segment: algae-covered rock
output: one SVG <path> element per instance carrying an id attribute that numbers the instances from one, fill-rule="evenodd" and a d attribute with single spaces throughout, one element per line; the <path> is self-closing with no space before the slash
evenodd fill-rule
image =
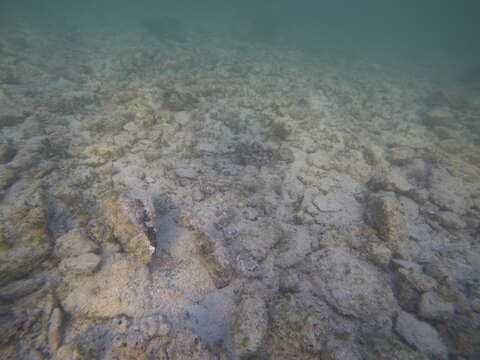
<path id="1" fill-rule="evenodd" d="M 48 219 L 46 211 L 40 207 L 32 207 L 25 206 L 16 210 L 2 228 L 0 235 L 8 246 L 0 250 L 0 286 L 5 284 L 12 280 L 21 278 L 37 267 L 41 263 L 49 256 L 53 245 L 47 225 Z"/>
<path id="2" fill-rule="evenodd" d="M 332 321 L 329 308 L 326 303 L 317 298 L 291 295 L 279 293 L 273 300 L 269 307 L 270 325 L 265 342 L 267 345 L 268 351 L 272 353 L 272 358 L 285 359 L 292 359 L 296 358 L 307 359 L 318 359 L 320 354 L 324 352 L 324 343 L 329 334 L 333 334 Z"/>
<path id="3" fill-rule="evenodd" d="M 95 167 L 100 166 L 106 163 L 107 161 L 112 159 L 117 156 L 120 152 L 120 148 L 112 144 L 103 143 L 99 143 L 86 147 L 82 155 L 83 157 L 82 163 L 86 165 Z"/>
<path id="4" fill-rule="evenodd" d="M 103 204 L 104 213 L 107 220 L 113 231 L 114 235 L 122 247 L 127 251 L 137 256 L 143 263 L 147 264 L 151 261 L 156 248 L 157 224 L 157 215 L 153 199 L 149 194 L 138 192 L 136 193 L 124 193 L 107 198 Z"/>
<path id="5" fill-rule="evenodd" d="M 89 105 L 95 104 L 97 100 L 95 94 L 90 92 L 84 91 L 73 91 L 63 94 L 53 105 L 53 110 L 62 114 L 68 115 L 73 114 L 82 110 Z"/>
<path id="6" fill-rule="evenodd" d="M 77 229 L 72 229 L 58 238 L 56 242 L 54 253 L 58 258 L 62 259 L 70 257 L 75 257 L 86 253 L 98 251 L 98 246 L 85 235 L 81 230 Z"/>
<path id="7" fill-rule="evenodd" d="M 195 237 L 197 251 L 199 256 L 215 286 L 219 289 L 223 288 L 229 285 L 233 277 L 234 269 L 230 255 L 222 239 L 212 237 L 203 232 L 198 232 Z"/>
<path id="8" fill-rule="evenodd" d="M 387 246 L 395 253 L 404 256 L 406 251 L 405 247 L 408 240 L 408 233 L 406 227 L 405 221 L 399 209 L 398 201 L 395 195 L 390 192 L 385 192 L 386 193 L 373 194 L 368 198 L 367 220 L 371 226 L 377 230 L 379 237 L 385 241 Z"/>
<path id="9" fill-rule="evenodd" d="M 61 262 L 59 266 L 59 270 L 63 273 L 73 274 L 76 275 L 89 274 L 95 271 L 101 261 L 101 257 L 95 254 L 91 253 L 86 253 L 81 255 L 65 259 Z"/>

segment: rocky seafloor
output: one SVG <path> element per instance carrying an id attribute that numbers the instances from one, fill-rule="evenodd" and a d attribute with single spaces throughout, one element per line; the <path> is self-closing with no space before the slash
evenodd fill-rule
<path id="1" fill-rule="evenodd" d="M 436 82 L 423 68 L 375 63 L 368 59 L 326 51 L 309 52 L 230 39 L 213 38 L 199 31 L 171 41 L 141 33 L 83 33 L 73 30 L 52 33 L 33 31 L 25 24 L 6 31 L 0 40 L 0 359 L 320 359 L 324 360 L 383 359 L 480 359 L 480 93 L 473 88 Z"/>

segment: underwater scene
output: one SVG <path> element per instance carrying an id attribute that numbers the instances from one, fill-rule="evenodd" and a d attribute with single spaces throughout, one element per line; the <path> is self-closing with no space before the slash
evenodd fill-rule
<path id="1" fill-rule="evenodd" d="M 202 0 L 0 0 L 0 360 L 293 360 L 479 360 L 480 354 L 480 4 L 477 0 Z"/>

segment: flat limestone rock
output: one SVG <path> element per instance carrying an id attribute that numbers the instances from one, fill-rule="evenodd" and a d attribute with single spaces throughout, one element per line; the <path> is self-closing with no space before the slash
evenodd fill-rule
<path id="1" fill-rule="evenodd" d="M 17 209 L 18 215 L 11 217 L 5 224 L 12 228 L 10 230 L 10 235 L 6 236 L 4 233 L 0 233 L 3 238 L 11 237 L 8 241 L 9 246 L 0 249 L 0 287 L 13 280 L 22 278 L 35 269 L 40 264 L 50 256 L 52 245 L 50 233 L 47 226 L 48 220 L 47 212 L 42 207 L 34 207 L 32 208 Z"/>
<path id="2" fill-rule="evenodd" d="M 87 277 L 79 277 L 71 279 L 65 284 L 64 297 L 61 299 L 64 309 L 68 312 L 80 317 L 97 318 L 104 318 L 113 317 L 123 314 L 130 316 L 137 316 L 141 315 L 146 307 L 146 302 L 149 300 L 145 293 L 145 287 L 148 283 L 148 270 L 146 266 L 138 262 L 133 255 L 116 254 L 97 272 L 91 276 Z"/>
<path id="3" fill-rule="evenodd" d="M 433 202 L 442 208 L 453 212 L 458 215 L 462 215 L 473 205 L 472 196 L 472 192 L 468 185 L 461 178 L 451 175 L 446 169 L 440 168 L 433 168 L 429 177 L 430 193 L 430 197 Z"/>
<path id="4" fill-rule="evenodd" d="M 155 223 L 157 216 L 153 200 L 149 195 L 142 193 L 135 194 L 131 193 L 124 193 L 107 199 L 104 203 L 104 213 L 110 225 L 113 229 L 114 234 L 123 248 L 128 252 L 137 256 L 139 260 L 146 264 L 150 263 L 156 248 L 156 241 L 157 227 Z"/>
<path id="5" fill-rule="evenodd" d="M 419 305 L 419 313 L 421 317 L 432 320 L 447 320 L 453 316 L 455 311 L 453 304 L 442 299 L 439 295 L 432 291 L 422 294 Z"/>
<path id="6" fill-rule="evenodd" d="M 262 344 L 268 329 L 268 311 L 265 303 L 261 298 L 247 297 L 241 301 L 237 311 L 236 319 L 232 330 L 232 341 L 235 352 L 242 358 L 247 358 L 252 356 L 258 351 Z"/>
<path id="7" fill-rule="evenodd" d="M 388 325 L 392 313 L 398 306 L 388 281 L 376 267 L 371 264 L 357 258 L 347 249 L 334 247 L 330 247 L 315 252 L 308 256 L 303 265 L 304 271 L 310 273 L 312 283 L 328 304 L 332 306 L 340 313 L 347 316 L 352 316 L 383 327 Z"/>
<path id="8" fill-rule="evenodd" d="M 448 348 L 445 346 L 436 330 L 428 324 L 416 319 L 414 316 L 402 310 L 397 317 L 395 329 L 400 336 L 411 346 L 428 356 L 438 359 L 448 359 Z"/>

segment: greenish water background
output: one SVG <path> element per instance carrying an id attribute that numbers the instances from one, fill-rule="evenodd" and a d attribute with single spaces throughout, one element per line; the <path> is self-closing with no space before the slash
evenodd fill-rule
<path id="1" fill-rule="evenodd" d="M 92 31 L 103 27 L 123 32 L 135 31 L 145 17 L 169 15 L 179 18 L 186 29 L 196 31 L 202 30 L 212 37 L 230 37 L 240 36 L 252 42 L 258 41 L 255 34 L 246 31 L 252 22 L 260 23 L 263 29 L 274 29 L 273 45 L 304 49 L 313 53 L 320 51 L 345 50 L 349 54 L 367 55 L 373 58 L 418 62 L 432 66 L 452 67 L 452 72 L 458 71 L 459 67 L 470 66 L 480 61 L 480 46 L 478 46 L 480 2 L 472 0 L 407 0 L 403 1 L 383 0 L 343 0 L 317 1 L 311 0 L 295 1 L 281 0 L 277 1 L 265 0 L 205 0 L 201 1 L 185 0 L 142 0 L 136 1 L 116 0 L 55 1 L 27 0 L 1 1 L 0 10 L 0 20 L 3 25 L 19 19 L 34 24 L 51 27 L 51 31 L 62 31 L 62 27 L 69 26 Z"/>

